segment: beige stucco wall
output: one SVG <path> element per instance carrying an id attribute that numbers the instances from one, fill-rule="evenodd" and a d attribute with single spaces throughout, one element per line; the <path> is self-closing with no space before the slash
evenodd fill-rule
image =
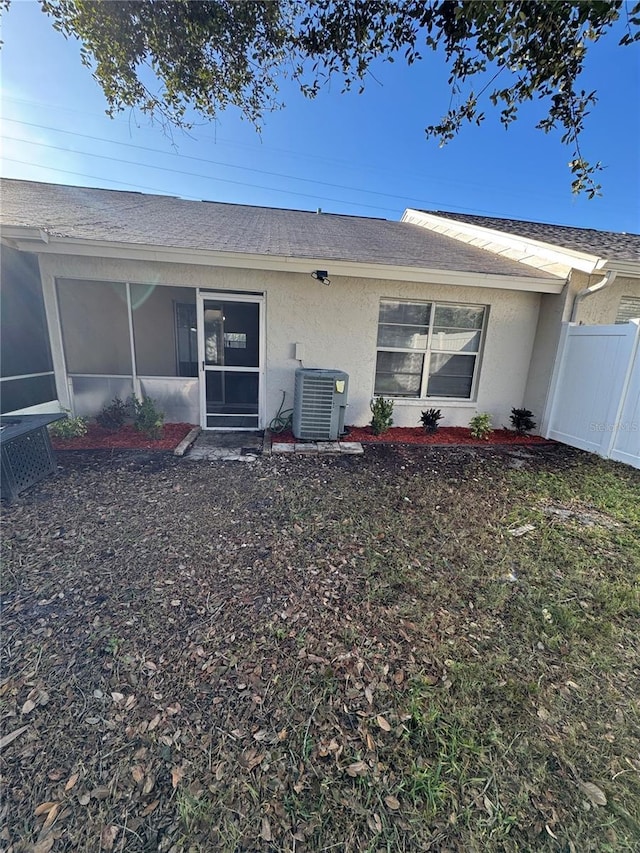
<path id="1" fill-rule="evenodd" d="M 618 307 L 623 296 L 631 296 L 640 297 L 640 279 L 617 276 L 611 285 L 581 300 L 576 315 L 575 321 L 586 324 L 611 324 L 615 322 Z M 571 285 L 572 293 L 578 292 L 582 288 L 591 286 L 602 279 L 602 275 L 590 276 L 579 273 L 573 273 L 571 277 Z"/>
<path id="2" fill-rule="evenodd" d="M 43 282 L 64 278 L 151 283 L 176 287 L 195 287 L 243 292 L 251 291 L 265 294 L 266 330 L 266 422 L 273 417 L 280 403 L 282 390 L 287 391 L 287 405 L 292 405 L 295 368 L 300 364 L 294 357 L 294 344 L 301 343 L 304 349 L 303 366 L 345 369 L 351 377 L 347 423 L 364 424 L 370 420 L 369 403 L 373 392 L 379 299 L 383 297 L 448 301 L 489 305 L 489 315 L 476 401 L 453 403 L 443 400 L 416 401 L 397 400 L 394 414 L 395 423 L 400 426 L 418 425 L 421 409 L 432 406 L 442 408 L 445 425 L 466 425 L 475 411 L 488 411 L 497 427 L 507 423 L 511 407 L 522 405 L 537 324 L 540 298 L 537 294 L 487 288 L 443 286 L 332 276 L 332 284 L 328 288 L 304 274 L 245 270 L 191 265 L 44 255 L 40 257 Z"/>

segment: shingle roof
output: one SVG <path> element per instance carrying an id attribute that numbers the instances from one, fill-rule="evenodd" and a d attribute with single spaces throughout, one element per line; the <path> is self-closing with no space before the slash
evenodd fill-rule
<path id="1" fill-rule="evenodd" d="M 6 225 L 36 227 L 54 236 L 154 246 L 315 259 L 359 262 L 521 277 L 558 279 L 553 276 L 413 224 L 369 218 L 212 202 L 189 201 L 173 197 L 101 189 L 85 188 L 9 179 L 3 179 L 1 186 L 1 222 Z"/>
<path id="2" fill-rule="evenodd" d="M 471 224 L 547 243 L 554 246 L 580 251 L 609 260 L 640 260 L 640 234 L 621 233 L 542 223 L 432 210 L 425 210 L 421 212 L 441 217 Z"/>

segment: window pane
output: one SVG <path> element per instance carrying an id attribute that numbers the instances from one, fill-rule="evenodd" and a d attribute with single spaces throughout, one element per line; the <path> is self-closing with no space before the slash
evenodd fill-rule
<path id="1" fill-rule="evenodd" d="M 37 256 L 16 251 L 3 245 L 0 254 L 0 278 L 2 293 L 0 300 L 0 318 L 2 333 L 0 337 L 0 369 L 2 377 L 45 372 L 53 369 L 49 347 L 49 338 L 43 301 Z"/>
<path id="2" fill-rule="evenodd" d="M 48 375 L 2 382 L 0 394 L 1 408 L 2 413 L 14 411 L 33 406 L 38 404 L 55 401 L 57 397 L 54 375 Z"/>
<path id="3" fill-rule="evenodd" d="M 207 365 L 255 367 L 259 367 L 259 305 L 255 303 L 216 302 L 207 300 L 204 304 L 205 360 Z"/>
<path id="4" fill-rule="evenodd" d="M 385 300 L 380 302 L 379 322 L 405 325 L 428 326 L 431 306 L 430 303 L 417 303 L 389 301 Z"/>
<path id="5" fill-rule="evenodd" d="M 198 373 L 197 320 L 196 304 L 176 303 L 175 307 L 176 323 L 177 363 L 179 377 L 196 377 Z"/>
<path id="6" fill-rule="evenodd" d="M 376 376 L 374 393 L 383 395 L 419 397 L 424 357 L 422 354 L 404 353 L 378 352 L 377 359 Z"/>
<path id="7" fill-rule="evenodd" d="M 469 398 L 471 394 L 472 383 L 476 357 L 474 356 L 459 355 L 433 354 L 430 359 L 429 378 L 427 392 L 427 396 L 444 397 Z"/>
<path id="8" fill-rule="evenodd" d="M 67 370 L 72 374 L 131 375 L 132 369 L 127 300 L 125 284 L 120 282 L 103 282 L 68 280 L 59 280 L 57 284 Z"/>
<path id="9" fill-rule="evenodd" d="M 211 429 L 245 429 L 258 430 L 258 415 L 231 415 L 207 415 L 207 427 Z"/>
<path id="10" fill-rule="evenodd" d="M 434 327 L 432 338 L 432 350 L 444 350 L 458 352 L 478 352 L 480 344 L 481 331 L 469 331 L 458 329 L 446 329 Z"/>
<path id="11" fill-rule="evenodd" d="M 437 305 L 435 309 L 434 326 L 437 327 L 467 329 L 481 329 L 483 324 L 484 314 L 484 307 L 441 305 Z"/>
<path id="12" fill-rule="evenodd" d="M 428 331 L 426 327 L 407 326 L 397 325 L 388 325 L 380 324 L 378 328 L 378 336 L 377 343 L 378 347 L 408 348 L 415 349 L 426 349 L 428 338 Z"/>
<path id="13" fill-rule="evenodd" d="M 206 371 L 206 405 L 208 414 L 258 414 L 258 407 L 259 374 L 255 372 L 248 373 L 217 371 Z"/>
<path id="14" fill-rule="evenodd" d="M 196 290 L 192 288 L 183 288 L 158 285 L 130 284 L 137 373 L 142 376 L 158 377 L 197 376 Z"/>

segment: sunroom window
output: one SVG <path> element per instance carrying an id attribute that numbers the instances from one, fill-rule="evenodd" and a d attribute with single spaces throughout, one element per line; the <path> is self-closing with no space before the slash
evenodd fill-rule
<path id="1" fill-rule="evenodd" d="M 471 399 L 474 391 L 486 317 L 486 306 L 423 302 L 381 300 L 378 327 L 376 373 L 374 394 L 394 397 Z"/>

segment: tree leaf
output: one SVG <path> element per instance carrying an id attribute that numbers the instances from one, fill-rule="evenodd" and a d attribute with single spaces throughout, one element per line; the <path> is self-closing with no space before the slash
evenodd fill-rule
<path id="1" fill-rule="evenodd" d="M 79 774 L 75 773 L 70 777 L 65 785 L 64 791 L 68 791 L 71 790 L 77 782 L 79 778 Z"/>
<path id="2" fill-rule="evenodd" d="M 59 803 L 52 801 L 48 801 L 42 803 L 35 808 L 34 812 L 34 816 L 38 817 L 39 816 L 47 813 Z"/>
<path id="3" fill-rule="evenodd" d="M 57 802 L 49 811 L 47 815 L 46 819 L 43 825 L 43 829 L 47 829 L 52 826 L 56 819 L 58 814 L 59 808 L 60 807 Z"/>
<path id="4" fill-rule="evenodd" d="M 21 709 L 21 715 L 27 715 L 36 707 L 36 703 L 32 699 L 28 699 L 23 705 Z"/>
<path id="5" fill-rule="evenodd" d="M 364 775 L 368 772 L 368 768 L 364 761 L 359 761 L 353 763 L 346 768 L 346 771 L 348 775 L 354 778 L 358 776 Z"/>
<path id="6" fill-rule="evenodd" d="M 266 842 L 272 841 L 272 834 L 270 822 L 267 816 L 263 816 L 261 826 L 261 838 Z"/>
<path id="7" fill-rule="evenodd" d="M 54 838 L 52 834 L 48 834 L 47 836 L 41 839 L 36 843 L 35 843 L 31 849 L 31 853 L 49 853 L 53 846 L 54 842 Z"/>
<path id="8" fill-rule="evenodd" d="M 582 791 L 594 805 L 603 806 L 607 804 L 607 799 L 604 791 L 592 782 L 580 782 L 579 786 Z"/>
<path id="9" fill-rule="evenodd" d="M 161 800 L 156 800 L 149 804 L 141 813 L 141 817 L 145 817 L 152 813 L 158 806 Z"/>
<path id="10" fill-rule="evenodd" d="M 113 825 L 108 825 L 103 828 L 101 835 L 101 848 L 108 851 L 112 850 L 119 828 Z"/>
<path id="11" fill-rule="evenodd" d="M 391 726 L 384 716 L 378 715 L 376 718 L 377 723 L 380 728 L 381 729 L 386 732 L 391 732 Z"/>
<path id="12" fill-rule="evenodd" d="M 27 725 L 25 725 L 3 736 L 0 740 L 0 750 L 14 741 L 17 738 L 26 731 L 30 727 Z"/>
<path id="13" fill-rule="evenodd" d="M 183 778 L 184 776 L 184 769 L 181 767 L 173 767 L 171 771 L 172 779 L 172 787 L 175 789 Z"/>
<path id="14" fill-rule="evenodd" d="M 392 795 L 387 795 L 384 799 L 387 806 L 392 810 L 396 810 L 400 808 L 400 803 L 398 799 Z"/>

